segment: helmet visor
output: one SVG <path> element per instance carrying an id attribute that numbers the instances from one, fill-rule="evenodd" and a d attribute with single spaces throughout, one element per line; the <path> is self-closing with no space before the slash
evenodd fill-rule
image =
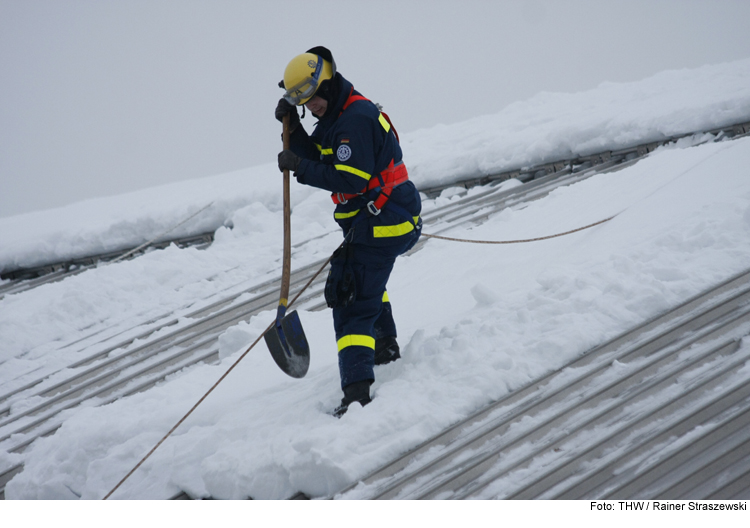
<path id="1" fill-rule="evenodd" d="M 313 96 L 318 87 L 317 79 L 309 78 L 304 80 L 288 90 L 286 92 L 283 97 L 288 103 L 295 105 L 299 105 L 303 104 Z"/>

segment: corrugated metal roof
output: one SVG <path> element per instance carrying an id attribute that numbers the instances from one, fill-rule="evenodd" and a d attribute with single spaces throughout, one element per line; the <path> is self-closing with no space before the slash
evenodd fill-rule
<path id="1" fill-rule="evenodd" d="M 431 499 L 497 498 L 504 499 L 728 499 L 750 499 L 750 343 L 742 340 L 750 334 L 750 270 L 609 342 L 590 351 L 563 368 L 498 401 L 399 458 L 342 493 L 336 498 Z"/>

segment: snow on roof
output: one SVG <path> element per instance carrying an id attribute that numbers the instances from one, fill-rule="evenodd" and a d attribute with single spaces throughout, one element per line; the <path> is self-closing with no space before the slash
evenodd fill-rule
<path id="1" fill-rule="evenodd" d="M 641 81 L 628 83 L 605 83 L 594 89 L 578 93 L 541 93 L 528 100 L 511 104 L 500 112 L 449 126 L 442 125 L 402 135 L 403 157 L 418 188 L 441 186 L 457 180 L 608 150 L 615 150 L 697 131 L 705 131 L 736 123 L 750 121 L 750 59 L 730 63 L 663 72 Z M 274 165 L 263 165 L 229 173 L 160 186 L 111 197 L 87 200 L 64 207 L 0 219 L 0 271 L 22 267 L 29 267 L 138 246 L 177 224 L 210 203 L 211 207 L 172 234 L 178 236 L 212 231 L 231 223 L 236 212 L 254 203 L 261 203 L 271 211 L 280 211 L 281 197 L 278 170 Z M 293 195 L 294 205 L 321 191 L 296 186 Z"/>

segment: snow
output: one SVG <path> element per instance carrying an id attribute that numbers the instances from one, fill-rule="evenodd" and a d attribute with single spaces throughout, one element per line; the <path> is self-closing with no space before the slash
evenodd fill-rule
<path id="1" fill-rule="evenodd" d="M 340 421 L 327 414 L 341 399 L 331 313 L 298 307 L 312 351 L 310 371 L 302 381 L 284 376 L 261 343 L 113 496 L 120 499 L 166 498 L 183 489 L 193 495 L 223 498 L 286 498 L 299 491 L 315 497 L 330 495 L 489 402 L 566 363 L 592 347 L 745 269 L 750 259 L 750 138 L 697 145 L 699 136 L 660 149 L 633 166 L 558 189 L 541 199 L 491 215 L 485 223 L 448 231 L 446 235 L 479 240 L 529 239 L 570 230 L 616 215 L 608 223 L 564 237 L 526 244 L 476 245 L 429 239 L 421 250 L 398 260 L 388 288 L 398 326 L 403 360 L 377 368 L 373 402 L 365 408 L 354 406 Z M 278 276 L 281 253 L 280 184 L 273 165 L 0 220 L 0 267 L 9 268 L 138 244 L 175 225 L 212 201 L 214 205 L 180 228 L 184 234 L 216 230 L 215 243 L 207 250 L 168 248 L 132 260 L 107 265 L 0 300 L 0 384 L 4 393 L 84 357 L 94 342 L 65 346 L 92 334 L 134 336 L 152 319 L 172 313 L 180 326 L 186 314 L 230 294 Z M 406 162 L 419 186 L 437 185 L 459 177 L 637 144 L 676 134 L 750 120 L 750 60 L 689 71 L 666 72 L 638 83 L 608 84 L 581 94 L 542 94 L 493 116 L 403 135 Z M 6 485 L 7 499 L 102 498 L 166 433 L 266 328 L 275 315 L 269 310 L 227 330 L 219 339 L 221 362 L 188 368 L 150 390 L 98 407 L 90 403 L 64 412 L 64 424 L 54 435 L 37 440 L 23 456 L 0 453 L 0 468 L 22 460 L 26 469 Z M 293 270 L 329 255 L 340 241 L 326 193 L 293 185 Z M 457 198 L 449 189 L 435 200 L 424 200 L 425 212 Z M 19 397 L 13 403 L 11 415 L 33 404 Z"/>
<path id="2" fill-rule="evenodd" d="M 706 131 L 733 124 L 750 121 L 750 59 L 725 64 L 709 65 L 693 70 L 666 71 L 644 80 L 630 83 L 606 83 L 589 91 L 578 93 L 541 93 L 528 100 L 512 104 L 500 112 L 449 126 L 442 126 L 401 134 L 405 160 L 412 178 L 421 189 L 445 185 L 457 180 L 491 174 L 604 151 L 621 149 L 697 131 Z M 210 204 L 208 209 L 171 233 L 171 237 L 214 231 L 223 225 L 231 225 L 235 213 L 251 204 L 260 203 L 273 212 L 281 209 L 276 165 L 263 165 L 222 175 L 155 187 L 105 199 L 90 200 L 51 210 L 0 218 L 0 271 L 40 265 L 137 246 L 158 236 Z M 313 190 L 298 188 L 295 192 L 295 205 L 306 199 Z M 309 113 L 304 124 L 309 130 L 312 125 Z M 269 129 L 268 134 L 278 134 L 278 129 Z"/>

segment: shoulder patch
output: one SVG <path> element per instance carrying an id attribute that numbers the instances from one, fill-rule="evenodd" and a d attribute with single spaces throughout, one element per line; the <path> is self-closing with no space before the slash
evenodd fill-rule
<path id="1" fill-rule="evenodd" d="M 351 147 L 347 144 L 341 144 L 337 150 L 337 157 L 339 161 L 347 161 L 351 157 L 352 153 Z"/>

